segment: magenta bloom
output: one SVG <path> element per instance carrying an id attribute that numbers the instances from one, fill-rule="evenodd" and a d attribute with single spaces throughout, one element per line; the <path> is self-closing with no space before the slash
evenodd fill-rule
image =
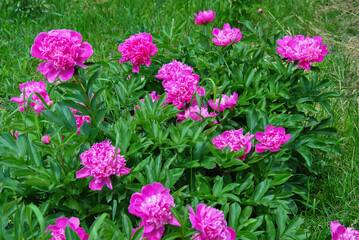
<path id="1" fill-rule="evenodd" d="M 161 239 L 163 232 L 164 234 L 165 229 L 164 225 L 169 224 L 177 226 L 181 226 L 179 223 L 171 213 L 170 208 L 175 206 L 174 199 L 170 194 L 170 190 L 168 188 L 164 189 L 163 184 L 156 182 L 152 183 L 154 184 L 149 184 L 141 188 L 141 193 L 134 193 L 131 197 L 129 209 L 130 213 L 141 218 L 142 218 L 139 228 L 133 229 L 133 233 L 138 229 L 144 225 L 144 233 L 141 239 L 147 237 L 147 240 L 157 240 Z"/>
<path id="2" fill-rule="evenodd" d="M 73 75 L 75 65 L 84 68 L 88 67 L 84 63 L 84 61 L 91 57 L 93 53 L 92 46 L 86 42 L 82 42 L 82 37 L 80 33 L 70 30 L 63 29 L 61 30 L 52 30 L 48 33 L 42 32 L 35 38 L 34 43 L 31 48 L 31 55 L 36 58 L 46 60 L 46 62 L 41 63 L 37 69 L 39 71 L 44 75 L 49 82 L 54 82 L 59 75 L 61 81 L 68 81 Z"/>
<path id="3" fill-rule="evenodd" d="M 193 68 L 175 60 L 168 64 L 163 65 L 156 76 L 156 78 L 163 80 L 162 84 L 164 87 L 167 94 L 166 102 L 177 106 L 177 110 L 178 109 L 182 108 L 185 104 L 190 102 L 194 93 L 198 92 L 201 95 L 205 93 L 204 88 L 197 86 L 199 81 L 199 76 L 192 73 Z"/>
<path id="4" fill-rule="evenodd" d="M 312 62 L 322 62 L 325 56 L 328 52 L 327 45 L 322 45 L 322 41 L 321 37 L 317 36 L 311 39 L 308 35 L 306 38 L 302 35 L 296 35 L 292 37 L 289 36 L 285 36 L 281 39 L 277 40 L 277 44 L 280 45 L 276 49 L 279 54 L 288 59 L 288 62 L 293 61 L 299 61 L 299 67 L 304 69 L 309 70 Z"/>
<path id="5" fill-rule="evenodd" d="M 332 240 L 359 240 L 359 230 L 355 230 L 354 228 L 346 228 L 338 222 L 334 221 L 332 221 L 330 225 L 331 230 L 332 234 Z"/>
<path id="6" fill-rule="evenodd" d="M 80 134 L 81 132 L 81 127 L 84 123 L 86 121 L 90 126 L 90 116 L 84 115 L 78 115 L 75 113 L 81 113 L 81 112 L 77 110 L 70 107 L 71 112 L 72 110 L 73 116 L 74 116 L 76 120 L 76 124 L 77 128 L 78 129 L 77 134 Z M 79 103 L 82 105 L 85 105 L 81 103 Z"/>
<path id="7" fill-rule="evenodd" d="M 215 45 L 222 46 L 226 46 L 234 41 L 234 43 L 238 43 L 241 39 L 242 38 L 242 34 L 239 29 L 230 27 L 230 24 L 226 23 L 223 27 L 223 30 L 216 28 L 213 29 L 212 34 L 216 37 L 212 39 Z"/>
<path id="8" fill-rule="evenodd" d="M 47 145 L 48 144 L 52 143 L 51 142 L 51 137 L 48 135 L 46 135 L 42 137 L 42 142 Z"/>
<path id="9" fill-rule="evenodd" d="M 151 62 L 150 56 L 155 55 L 158 49 L 156 47 L 152 42 L 152 35 L 147 33 L 141 33 L 130 36 L 130 38 L 125 40 L 125 42 L 119 45 L 118 50 L 122 53 L 122 57 L 119 62 L 122 63 L 130 61 L 133 65 L 132 72 L 139 72 L 140 64 L 150 66 Z"/>
<path id="10" fill-rule="evenodd" d="M 190 214 L 189 212 L 189 217 L 194 229 L 202 233 L 193 235 L 192 239 L 199 240 L 235 240 L 236 236 L 235 231 L 231 228 L 227 226 L 227 223 L 224 218 L 223 212 L 216 209 L 212 207 L 208 207 L 204 204 L 198 204 L 197 209 L 195 214 L 193 208 L 189 205 Z"/>
<path id="11" fill-rule="evenodd" d="M 80 170 L 76 172 L 76 178 L 83 178 L 92 176 L 94 177 L 91 181 L 89 185 L 91 190 L 101 190 L 106 182 L 108 188 L 112 189 L 112 185 L 110 177 L 112 175 L 116 175 L 120 178 L 120 175 L 125 175 L 129 173 L 130 169 L 125 167 L 126 161 L 123 156 L 120 155 L 120 149 L 118 148 L 115 154 L 116 147 L 111 144 L 110 140 L 99 143 L 95 143 L 91 148 L 80 155 L 81 163 L 85 167 Z"/>
<path id="12" fill-rule="evenodd" d="M 217 116 L 217 114 L 213 112 L 214 113 L 208 113 L 208 108 L 203 105 L 201 105 L 201 109 L 199 109 L 199 107 L 196 101 L 194 101 L 192 105 L 193 106 L 188 107 L 185 111 L 181 112 L 176 115 L 180 124 L 184 119 L 189 118 L 191 118 L 196 121 L 203 121 L 203 118 L 198 115 L 199 114 L 204 117 L 212 117 Z M 217 121 L 215 119 L 213 123 L 217 123 Z"/>
<path id="13" fill-rule="evenodd" d="M 224 132 L 220 135 L 212 139 L 213 144 L 215 145 L 217 149 L 224 149 L 228 144 L 229 146 L 230 151 L 234 151 L 236 152 L 241 149 L 244 149 L 245 154 L 238 158 L 240 159 L 244 159 L 247 153 L 249 153 L 252 147 L 252 143 L 251 141 L 254 136 L 249 133 L 247 135 L 243 135 L 243 129 L 240 129 L 236 130 L 229 130 Z"/>
<path id="14" fill-rule="evenodd" d="M 19 109 L 19 111 L 23 111 L 27 109 L 28 101 L 28 99 L 32 93 L 39 93 L 48 105 L 52 105 L 53 103 L 50 99 L 48 94 L 46 91 L 46 84 L 42 81 L 36 82 L 32 80 L 32 81 L 26 83 L 20 84 L 19 83 L 19 87 L 22 93 L 21 93 L 20 97 L 14 97 L 10 99 L 10 100 L 14 102 L 19 103 L 18 107 L 23 107 Z M 35 94 L 33 94 L 31 100 L 30 108 L 33 108 L 38 116 L 40 112 L 45 109 L 45 107 L 43 103 L 39 97 Z M 25 93 L 25 97 L 24 96 L 24 91 Z M 24 97 L 25 101 L 24 103 Z"/>
<path id="15" fill-rule="evenodd" d="M 49 231 L 52 231 L 51 235 L 54 237 L 49 240 L 66 240 L 65 232 L 67 225 L 74 231 L 76 232 L 80 239 L 81 240 L 87 240 L 89 239 L 89 235 L 85 233 L 84 229 L 80 227 L 80 222 L 78 218 L 74 217 L 72 217 L 69 219 L 65 217 L 61 217 L 56 220 L 56 224 L 55 225 L 51 225 L 47 227 L 45 233 Z"/>
<path id="16" fill-rule="evenodd" d="M 209 23 L 213 21 L 216 15 L 216 13 L 212 10 L 208 10 L 206 11 L 200 11 L 198 15 L 195 12 L 195 24 L 201 25 Z"/>
<path id="17" fill-rule="evenodd" d="M 213 100 L 209 100 L 208 103 L 212 109 L 214 109 L 217 111 L 221 111 L 223 112 L 225 108 L 232 109 L 237 104 L 238 98 L 238 94 L 234 92 L 232 95 L 233 96 L 228 97 L 227 95 L 222 94 L 221 100 L 219 103 L 219 98 L 217 98 L 214 104 Z M 218 110 L 218 106 L 219 104 L 219 108 Z"/>
<path id="18" fill-rule="evenodd" d="M 272 152 L 276 152 L 280 149 L 281 145 L 285 143 L 290 139 L 291 135 L 292 134 L 286 134 L 285 129 L 281 127 L 276 128 L 273 126 L 269 125 L 265 127 L 265 132 L 257 132 L 255 135 L 256 139 L 262 143 L 260 143 L 256 144 L 255 149 L 258 153 L 264 152 L 268 149 Z"/>

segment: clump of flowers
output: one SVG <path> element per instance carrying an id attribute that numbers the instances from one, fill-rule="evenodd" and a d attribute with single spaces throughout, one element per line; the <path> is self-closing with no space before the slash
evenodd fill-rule
<path id="1" fill-rule="evenodd" d="M 76 232 L 80 240 L 87 240 L 89 239 L 89 235 L 85 233 L 84 229 L 80 227 L 80 222 L 78 218 L 74 217 L 72 217 L 69 219 L 65 217 L 61 217 L 56 220 L 56 224 L 55 225 L 51 225 L 47 227 L 45 233 L 52 230 L 51 235 L 54 237 L 49 240 L 66 240 L 65 232 L 67 225 L 74 231 Z"/>
<path id="2" fill-rule="evenodd" d="M 152 91 L 154 92 L 151 92 L 151 94 L 149 94 L 152 100 L 152 102 L 154 102 L 160 98 L 162 96 L 160 95 L 156 95 L 156 91 Z M 139 100 L 143 101 L 141 102 L 145 102 L 145 99 L 144 98 Z M 135 106 L 141 110 L 140 106 L 138 105 Z M 163 103 L 162 107 L 165 106 L 165 103 Z M 134 111 L 136 111 L 136 108 L 134 108 Z"/>
<path id="3" fill-rule="evenodd" d="M 299 67 L 310 71 L 310 67 L 313 62 L 322 62 L 325 56 L 328 52 L 327 45 L 322 45 L 322 38 L 318 36 L 311 38 L 308 35 L 306 38 L 302 35 L 296 35 L 292 37 L 290 36 L 285 36 L 281 39 L 277 40 L 277 44 L 280 45 L 276 49 L 279 54 L 288 59 L 288 62 L 293 61 L 298 61 Z"/>
<path id="4" fill-rule="evenodd" d="M 256 143 L 255 150 L 259 153 L 264 152 L 268 149 L 272 152 L 277 152 L 283 144 L 287 142 L 290 138 L 292 134 L 286 134 L 286 132 L 284 128 L 283 127 L 279 127 L 277 128 L 273 126 L 269 125 L 265 127 L 265 132 L 258 132 L 255 134 L 255 138 L 262 143 Z"/>
<path id="5" fill-rule="evenodd" d="M 154 43 L 152 43 L 152 35 L 147 33 L 140 33 L 130 36 L 130 38 L 125 40 L 125 42 L 120 44 L 117 50 L 122 53 L 122 57 L 119 62 L 121 63 L 128 62 L 132 62 L 133 66 L 132 72 L 139 72 L 140 64 L 150 66 L 151 62 L 150 56 L 156 55 L 158 49 L 156 47 Z"/>
<path id="6" fill-rule="evenodd" d="M 216 15 L 216 13 L 212 10 L 208 10 L 206 11 L 200 11 L 198 15 L 195 12 L 195 24 L 202 25 L 209 23 L 213 21 Z"/>
<path id="7" fill-rule="evenodd" d="M 49 82 L 54 82 L 60 75 L 60 80 L 65 81 L 69 80 L 74 75 L 74 66 L 78 66 L 84 68 L 88 67 L 84 63 L 84 61 L 91 57 L 93 53 L 92 46 L 86 42 L 82 42 L 82 37 L 80 33 L 70 30 L 63 29 L 61 30 L 52 30 L 48 33 L 42 32 L 35 38 L 34 43 L 31 48 L 31 55 L 36 58 L 46 60 L 46 62 L 41 63 L 37 69 L 39 71 L 44 75 Z"/>
<path id="8" fill-rule="evenodd" d="M 217 111 L 224 111 L 225 108 L 232 109 L 237 104 L 238 98 L 238 94 L 234 92 L 229 98 L 227 95 L 222 94 L 221 101 L 218 97 L 215 102 L 215 104 L 213 100 L 209 100 L 208 103 L 212 109 L 216 110 Z M 219 109 L 218 107 L 219 104 Z"/>
<path id="9" fill-rule="evenodd" d="M 91 190 L 101 190 L 106 182 L 108 188 L 112 189 L 112 183 L 110 177 L 112 175 L 116 175 L 120 178 L 120 175 L 125 175 L 131 172 L 129 168 L 125 167 L 126 161 L 123 156 L 119 154 L 121 149 L 114 147 L 109 140 L 99 143 L 95 143 L 91 148 L 80 155 L 81 163 L 85 167 L 75 173 L 77 178 L 94 177 L 91 181 L 89 185 Z"/>
<path id="10" fill-rule="evenodd" d="M 14 97 L 10 99 L 10 100 L 14 102 L 19 103 L 18 107 L 22 107 L 18 111 L 23 111 L 27 110 L 28 102 L 28 98 L 29 98 L 31 94 L 33 94 L 31 100 L 30 108 L 33 108 L 38 116 L 40 112 L 46 108 L 41 100 L 35 93 L 39 93 L 44 100 L 48 105 L 53 105 L 53 103 L 50 99 L 48 94 L 46 90 L 46 84 L 42 81 L 36 82 L 32 80 L 32 81 L 26 83 L 20 84 L 19 83 L 19 87 L 22 93 L 21 93 L 20 97 Z"/>
<path id="11" fill-rule="evenodd" d="M 179 113 L 176 115 L 180 124 L 184 119 L 189 118 L 191 118 L 196 121 L 203 121 L 203 118 L 201 117 L 213 117 L 217 116 L 217 114 L 213 112 L 214 113 L 208 113 L 208 108 L 206 107 L 202 104 L 200 109 L 197 103 L 198 102 L 193 102 L 193 104 L 184 111 Z M 217 123 L 217 121 L 215 119 L 213 123 Z"/>
<path id="12" fill-rule="evenodd" d="M 163 232 L 164 234 L 165 229 L 164 225 L 169 224 L 177 226 L 181 226 L 180 225 L 171 212 L 170 208 L 175 206 L 174 199 L 170 194 L 170 190 L 168 188 L 164 189 L 163 184 L 156 182 L 152 183 L 145 186 L 141 189 L 141 193 L 134 193 L 131 197 L 129 209 L 130 213 L 138 217 L 142 218 L 139 228 L 133 229 L 133 233 L 138 229 L 144 225 L 144 232 L 142 238 L 148 237 L 147 240 L 157 240 L 161 239 Z"/>
<path id="13" fill-rule="evenodd" d="M 77 113 L 81 112 L 77 110 L 70 107 L 70 109 L 72 112 L 74 117 L 75 117 L 77 129 L 77 134 L 80 134 L 81 132 L 81 127 L 84 123 L 86 121 L 90 126 L 90 116 L 86 115 L 79 115 L 75 113 Z M 83 103 L 82 105 L 84 105 Z"/>
<path id="14" fill-rule="evenodd" d="M 359 230 L 355 230 L 354 228 L 346 228 L 338 222 L 334 221 L 332 221 L 330 225 L 332 236 L 332 240 L 358 240 L 359 238 Z"/>
<path id="15" fill-rule="evenodd" d="M 236 130 L 229 130 L 224 132 L 220 135 L 214 138 L 213 138 L 212 142 L 216 147 L 218 149 L 224 149 L 228 144 L 230 151 L 234 151 L 236 152 L 242 149 L 244 150 L 245 154 L 238 158 L 240 159 L 244 159 L 247 153 L 249 153 L 252 147 L 252 143 L 251 141 L 254 136 L 249 133 L 247 135 L 243 135 L 243 129 L 240 129 Z"/>
<path id="16" fill-rule="evenodd" d="M 189 206 L 189 217 L 194 229 L 201 232 L 200 234 L 196 233 L 192 238 L 198 240 L 235 240 L 236 236 L 235 231 L 231 228 L 227 226 L 227 223 L 224 218 L 223 212 L 216 209 L 212 207 L 209 207 L 204 204 L 198 204 L 195 214 L 193 207 Z"/>
<path id="17" fill-rule="evenodd" d="M 226 46 L 232 42 L 237 43 L 241 40 L 242 36 L 242 34 L 239 29 L 235 28 L 231 28 L 230 24 L 226 23 L 223 27 L 223 30 L 216 28 L 213 29 L 212 34 L 216 37 L 212 39 L 215 45 L 222 46 Z"/>
<path id="18" fill-rule="evenodd" d="M 205 93 L 203 88 L 197 86 L 199 82 L 199 75 L 192 73 L 193 68 L 175 60 L 168 64 L 163 65 L 156 76 L 156 78 L 163 80 L 162 84 L 164 87 L 167 94 L 166 102 L 177 106 L 177 110 L 178 109 L 182 108 L 185 104 L 190 102 L 194 93 L 199 92 L 197 93 L 204 95 Z"/>

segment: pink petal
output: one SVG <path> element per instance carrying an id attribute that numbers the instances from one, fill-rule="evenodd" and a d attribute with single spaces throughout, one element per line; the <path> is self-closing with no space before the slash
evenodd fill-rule
<path id="1" fill-rule="evenodd" d="M 73 75 L 74 73 L 74 67 L 70 67 L 64 70 L 60 73 L 60 79 L 61 81 L 65 81 L 69 80 Z"/>
<path id="2" fill-rule="evenodd" d="M 257 151 L 259 153 L 265 152 L 267 149 L 267 148 L 264 144 L 260 143 L 257 143 L 255 147 L 255 151 Z"/>
<path id="3" fill-rule="evenodd" d="M 83 42 L 81 45 L 81 47 L 83 50 L 82 55 L 81 53 L 81 58 L 83 58 L 83 60 L 87 60 L 89 58 L 93 55 L 93 50 L 91 45 L 87 42 Z"/>
<path id="4" fill-rule="evenodd" d="M 76 178 L 83 178 L 92 176 L 89 168 L 85 167 L 80 170 L 76 172 Z"/>
<path id="5" fill-rule="evenodd" d="M 105 182 L 104 178 L 93 178 L 90 183 L 89 186 L 91 190 L 101 190 L 105 184 L 106 180 Z"/>

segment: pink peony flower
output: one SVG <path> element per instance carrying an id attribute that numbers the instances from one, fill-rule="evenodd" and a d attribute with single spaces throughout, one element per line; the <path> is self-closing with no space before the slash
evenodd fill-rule
<path id="1" fill-rule="evenodd" d="M 208 103 L 212 109 L 214 109 L 217 111 L 221 111 L 223 112 L 225 108 L 232 109 L 237 104 L 238 98 L 238 94 L 234 92 L 229 98 L 228 96 L 222 94 L 221 101 L 219 102 L 220 99 L 218 97 L 215 102 L 214 104 L 213 100 L 209 100 Z M 218 106 L 219 104 L 219 108 L 218 110 Z"/>
<path id="2" fill-rule="evenodd" d="M 134 193 L 131 197 L 129 209 L 130 213 L 138 217 L 142 218 L 139 228 L 133 229 L 133 233 L 138 229 L 144 225 L 144 233 L 141 239 L 147 237 L 147 240 L 157 240 L 161 239 L 163 232 L 164 234 L 165 229 L 164 225 L 169 224 L 177 226 L 181 226 L 179 223 L 171 213 L 170 208 L 175 206 L 174 199 L 170 194 L 170 190 L 168 188 L 164 189 L 163 184 L 156 182 L 152 183 L 154 184 L 149 184 L 143 187 L 140 193 Z"/>
<path id="3" fill-rule="evenodd" d="M 61 30 L 52 30 L 48 33 L 42 32 L 35 38 L 34 43 L 31 48 L 31 55 L 36 58 L 46 60 L 46 62 L 41 63 L 37 69 L 39 71 L 44 75 L 49 82 L 54 82 L 59 75 L 61 81 L 67 81 L 74 75 L 74 65 L 84 68 L 88 67 L 83 62 L 92 56 L 93 52 L 92 47 L 88 42 L 82 42 L 82 37 L 80 33 L 70 30 L 63 29 Z"/>
<path id="4" fill-rule="evenodd" d="M 199 109 L 199 107 L 196 101 L 194 101 L 192 105 L 193 106 L 188 107 L 185 111 L 181 112 L 176 115 L 180 124 L 184 119 L 189 118 L 191 118 L 196 121 L 203 121 L 203 118 L 198 115 L 199 114 L 204 117 L 213 117 L 219 115 L 215 113 L 208 113 L 208 108 L 203 105 L 201 105 L 201 109 Z M 217 121 L 215 119 L 213 123 L 217 123 Z"/>
<path id="5" fill-rule="evenodd" d="M 322 45 L 322 39 L 318 36 L 311 38 L 309 36 L 305 37 L 301 35 L 296 35 L 292 37 L 288 36 L 285 36 L 281 39 L 277 40 L 277 44 L 280 45 L 276 49 L 279 54 L 288 59 L 288 62 L 293 61 L 299 61 L 299 67 L 304 69 L 309 70 L 312 62 L 322 62 L 325 56 L 328 52 L 327 45 Z"/>
<path id="6" fill-rule="evenodd" d="M 95 143 L 91 148 L 80 155 L 81 163 L 85 167 L 80 170 L 76 172 L 76 178 L 83 178 L 92 176 L 94 177 L 91 181 L 89 185 L 91 190 L 101 190 L 106 182 L 108 188 L 112 189 L 112 185 L 110 177 L 112 175 L 116 175 L 120 178 L 120 175 L 125 175 L 129 173 L 130 169 L 125 167 L 126 160 L 119 154 L 121 149 L 117 148 L 116 154 L 115 152 L 116 148 L 111 144 L 110 140 L 99 143 Z"/>
<path id="7" fill-rule="evenodd" d="M 212 34 L 216 37 L 212 39 L 215 45 L 222 46 L 226 46 L 234 41 L 234 43 L 238 43 L 241 39 L 242 38 L 242 34 L 239 29 L 235 28 L 232 28 L 231 30 L 230 24 L 226 23 L 223 27 L 223 30 L 216 28 L 213 29 Z"/>
<path id="8" fill-rule="evenodd" d="M 160 95 L 156 95 L 156 91 L 154 91 L 150 94 L 149 94 L 152 100 L 152 102 L 155 102 L 157 100 L 158 102 L 158 99 L 162 96 Z M 139 100 L 143 101 L 141 102 L 145 102 L 145 99 L 144 98 Z M 136 105 L 136 107 L 138 107 L 141 111 L 141 109 L 139 105 Z M 163 103 L 162 107 L 165 106 L 165 103 Z M 134 111 L 136 111 L 136 108 L 134 108 Z"/>
<path id="9" fill-rule="evenodd" d="M 54 237 L 49 240 L 66 240 L 65 232 L 67 225 L 74 231 L 76 232 L 80 239 L 81 240 L 87 240 L 89 239 L 89 235 L 85 233 L 84 229 L 80 227 L 80 222 L 78 218 L 74 217 L 72 217 L 69 219 L 65 217 L 61 217 L 56 220 L 56 224 L 55 225 L 51 225 L 47 227 L 45 233 L 49 231 L 52 231 L 51 235 Z"/>
<path id="10" fill-rule="evenodd" d="M 273 126 L 269 125 L 265 127 L 265 132 L 257 132 L 255 135 L 256 139 L 262 143 L 260 143 L 256 144 L 255 149 L 258 153 L 265 152 L 268 148 L 271 152 L 275 152 L 279 150 L 282 144 L 286 143 L 290 138 L 292 134 L 286 134 L 285 129 L 281 127 L 276 128 Z"/>
<path id="11" fill-rule="evenodd" d="M 42 81 L 37 82 L 33 81 L 30 81 L 30 82 L 19 84 L 19 87 L 22 93 L 21 93 L 20 97 L 14 97 L 10 99 L 10 100 L 14 102 L 19 103 L 18 107 L 22 107 L 18 110 L 21 111 L 27 110 L 28 100 L 28 99 L 32 93 L 39 93 L 48 105 L 52 105 L 53 103 L 54 102 L 50 101 L 48 93 L 46 91 L 46 84 Z M 31 100 L 30 108 L 33 108 L 38 116 L 40 112 L 45 109 L 45 107 L 43 103 L 39 97 L 35 94 L 33 94 Z M 24 93 L 25 91 L 25 95 L 24 97 Z M 25 97 L 25 102 L 24 100 Z"/>
<path id="12" fill-rule="evenodd" d="M 244 148 L 244 150 L 245 154 L 238 158 L 240 159 L 244 159 L 247 153 L 249 153 L 252 147 L 252 143 L 251 141 L 254 136 L 249 133 L 248 134 L 244 136 L 243 133 L 243 129 L 240 129 L 236 130 L 229 130 L 224 132 L 220 135 L 212 139 L 213 144 L 215 145 L 217 149 L 224 149 L 228 144 L 229 146 L 230 151 L 234 151 L 236 152 L 239 150 Z"/>
<path id="13" fill-rule="evenodd" d="M 132 72 L 139 72 L 140 64 L 150 66 L 151 62 L 150 56 L 155 55 L 158 49 L 156 47 L 152 42 L 152 35 L 147 33 L 141 33 L 130 36 L 130 38 L 125 40 L 125 42 L 119 45 L 118 50 L 122 53 L 122 57 L 119 62 L 122 63 L 130 61 L 133 65 Z"/>
<path id="14" fill-rule="evenodd" d="M 162 84 L 164 87 L 167 94 L 166 102 L 177 106 L 177 110 L 178 109 L 182 108 L 185 104 L 190 102 L 194 93 L 199 92 L 197 93 L 204 95 L 204 88 L 197 86 L 199 81 L 199 76 L 196 74 L 192 74 L 193 68 L 175 60 L 168 64 L 163 65 L 158 74 L 156 78 L 163 80 Z"/>
<path id="15" fill-rule="evenodd" d="M 48 135 L 46 135 L 42 137 L 42 142 L 47 145 L 48 144 L 52 143 L 51 142 L 51 137 Z"/>
<path id="16" fill-rule="evenodd" d="M 355 230 L 354 228 L 346 228 L 338 222 L 334 221 L 332 221 L 330 225 L 331 230 L 332 234 L 332 240 L 359 240 L 359 230 Z"/>
<path id="17" fill-rule="evenodd" d="M 199 240 L 235 240 L 236 236 L 235 231 L 231 228 L 227 226 L 227 223 L 224 218 L 223 212 L 216 209 L 212 207 L 208 207 L 204 204 L 198 204 L 197 209 L 195 214 L 193 208 L 189 205 L 189 217 L 194 229 L 202 233 L 193 235 L 192 239 Z"/>
<path id="18" fill-rule="evenodd" d="M 77 110 L 70 107 L 71 112 L 72 110 L 73 116 L 74 116 L 76 120 L 76 124 L 77 128 L 78 129 L 77 134 L 81 134 L 81 127 L 84 123 L 86 121 L 90 126 L 90 116 L 84 115 L 79 115 L 75 114 L 81 112 Z M 84 105 L 83 103 L 82 105 Z"/>
<path id="19" fill-rule="evenodd" d="M 212 11 L 214 10 L 209 10 L 207 11 L 200 11 L 198 15 L 195 12 L 195 24 L 201 25 L 209 23 L 213 21 L 216 15 L 216 13 Z"/>

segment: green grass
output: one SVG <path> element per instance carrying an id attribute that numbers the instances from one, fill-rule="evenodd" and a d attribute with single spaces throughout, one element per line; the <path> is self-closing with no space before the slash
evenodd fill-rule
<path id="1" fill-rule="evenodd" d="M 326 162 L 322 176 L 313 176 L 308 185 L 311 197 L 300 205 L 307 226 L 313 233 L 312 239 L 325 239 L 329 232 L 329 224 L 331 220 L 336 220 L 347 226 L 359 227 L 359 183 L 359 104 L 359 74 L 356 60 L 359 55 L 359 2 L 354 0 L 262 0 L 260 4 L 255 1 L 243 1 L 248 8 L 242 15 L 230 11 L 231 16 L 237 16 L 236 20 L 246 20 L 264 23 L 266 19 L 256 12 L 261 7 L 267 16 L 276 18 L 273 24 L 276 29 L 280 29 L 283 34 L 300 34 L 312 36 L 320 35 L 328 46 L 329 52 L 321 66 L 331 80 L 336 83 L 335 90 L 343 94 L 341 98 L 333 100 L 334 118 L 332 125 L 338 129 L 338 139 L 341 139 L 343 156 L 316 156 Z M 6 0 L 0 4 L 0 110 L 12 111 L 16 107 L 7 100 L 19 93 L 18 84 L 32 79 L 43 80 L 42 76 L 36 69 L 39 61 L 30 55 L 30 49 L 37 34 L 43 31 L 66 28 L 81 32 L 84 41 L 90 42 L 95 51 L 90 60 L 95 61 L 105 59 L 119 59 L 120 55 L 117 49 L 119 43 L 134 33 L 145 32 L 161 34 L 162 28 L 169 29 L 173 20 L 185 23 L 182 34 L 186 35 L 193 21 L 193 13 L 198 10 L 213 9 L 218 13 L 215 26 L 220 27 L 225 23 L 230 9 L 234 7 L 226 0 L 211 1 L 201 0 L 197 1 L 161 0 L 148 1 L 144 0 L 112 0 L 80 1 L 52 0 L 46 2 L 41 11 L 30 13 L 18 11 L 11 4 L 5 7 Z M 326 113 L 319 113 L 324 117 Z"/>

